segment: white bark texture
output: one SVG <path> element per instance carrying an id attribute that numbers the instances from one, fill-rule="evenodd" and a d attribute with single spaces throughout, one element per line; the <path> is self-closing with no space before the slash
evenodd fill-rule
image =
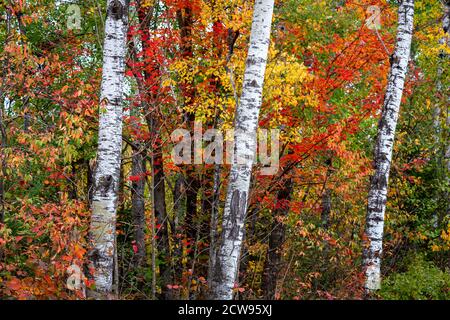
<path id="1" fill-rule="evenodd" d="M 387 196 L 389 175 L 393 149 L 396 128 L 410 54 L 410 50 L 413 30 L 414 0 L 403 0 L 398 11 L 398 25 L 396 46 L 391 61 L 391 65 L 381 118 L 379 123 L 378 132 L 374 155 L 374 167 L 375 171 L 372 178 L 368 198 L 368 208 L 366 220 L 366 235 L 369 242 L 365 244 L 364 255 L 364 262 L 366 279 L 365 284 L 366 293 L 380 289 L 381 277 L 380 273 L 383 231 Z"/>
<path id="2" fill-rule="evenodd" d="M 233 299 L 233 288 L 237 279 L 240 254 L 245 227 L 244 223 L 247 209 L 247 203 L 253 162 L 256 149 L 256 133 L 260 108 L 262 101 L 262 94 L 269 44 L 274 4 L 274 0 L 255 0 L 250 41 L 244 76 L 243 88 L 240 103 L 237 107 L 235 119 L 234 150 L 234 159 L 231 169 L 226 201 L 223 216 L 222 233 L 211 283 L 211 299 L 229 300 Z"/>
<path id="3" fill-rule="evenodd" d="M 96 271 L 92 277 L 95 282 L 95 289 L 89 293 L 91 297 L 100 298 L 107 298 L 111 292 L 113 281 L 116 215 L 120 175 L 122 140 L 123 88 L 126 48 L 126 37 L 128 26 L 128 0 L 107 0 L 107 15 L 105 25 L 105 36 L 103 52 L 103 69 L 101 89 L 98 142 L 97 165 L 94 181 L 94 189 L 92 203 L 92 214 L 90 228 L 90 238 L 92 242 L 92 249 L 89 254 L 90 265 Z"/>

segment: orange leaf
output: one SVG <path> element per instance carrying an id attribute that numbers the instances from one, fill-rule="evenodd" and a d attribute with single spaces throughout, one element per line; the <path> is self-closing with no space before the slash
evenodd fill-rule
<path id="1" fill-rule="evenodd" d="M 14 278 L 9 281 L 8 280 L 7 287 L 9 288 L 16 291 L 20 290 L 21 286 L 21 283 L 19 279 L 15 278 Z"/>

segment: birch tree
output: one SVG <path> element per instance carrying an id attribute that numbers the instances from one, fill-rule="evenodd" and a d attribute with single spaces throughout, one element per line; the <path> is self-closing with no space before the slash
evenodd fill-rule
<path id="1" fill-rule="evenodd" d="M 378 133 L 374 153 L 374 174 L 371 179 L 370 188 L 368 198 L 368 206 L 366 220 L 366 234 L 367 238 L 364 251 L 364 263 L 366 279 L 365 284 L 365 290 L 369 293 L 380 288 L 381 277 L 380 271 L 384 222 L 388 188 L 389 175 L 393 149 L 396 128 L 410 54 L 410 50 L 413 30 L 414 0 L 403 0 L 400 4 L 398 11 L 398 16 L 397 39 L 395 49 L 390 59 L 391 64 L 381 117 L 378 128 Z"/>
<path id="2" fill-rule="evenodd" d="M 247 203 L 253 162 L 256 149 L 256 133 L 260 108 L 262 101 L 262 94 L 268 51 L 270 40 L 271 24 L 274 5 L 274 0 L 257 0 L 255 2 L 249 48 L 247 57 L 241 98 L 236 110 L 235 120 L 234 153 L 222 222 L 222 233 L 211 283 L 211 298 L 216 299 L 230 300 L 233 296 L 233 290 L 237 277 L 240 254 L 244 232 L 244 225 L 247 209 Z"/>
<path id="3" fill-rule="evenodd" d="M 90 228 L 90 238 L 92 242 L 92 249 L 89 255 L 90 264 L 94 269 L 93 279 L 95 283 L 95 290 L 88 293 L 91 297 L 100 298 L 107 298 L 112 290 L 114 262 L 116 216 L 120 175 L 122 140 L 123 88 L 125 66 L 126 44 L 126 37 L 128 26 L 128 0 L 107 0 L 107 12 L 105 24 L 105 35 L 103 51 L 103 68 L 101 89 L 97 160 L 97 164 L 94 181 L 94 187 L 92 203 L 92 214 Z"/>

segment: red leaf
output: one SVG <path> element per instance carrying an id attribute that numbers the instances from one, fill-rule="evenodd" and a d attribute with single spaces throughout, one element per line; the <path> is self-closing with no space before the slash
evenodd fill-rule
<path id="1" fill-rule="evenodd" d="M 9 281 L 8 280 L 7 287 L 13 290 L 18 291 L 21 287 L 21 283 L 19 279 L 15 278 L 14 278 Z"/>
<path id="2" fill-rule="evenodd" d="M 139 181 L 141 178 L 141 176 L 130 176 L 129 179 L 130 181 L 135 182 Z"/>

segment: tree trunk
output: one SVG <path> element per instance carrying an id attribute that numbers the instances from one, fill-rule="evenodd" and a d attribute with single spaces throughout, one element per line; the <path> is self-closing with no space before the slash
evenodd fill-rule
<path id="1" fill-rule="evenodd" d="M 4 152 L 7 146 L 7 137 L 6 126 L 4 123 L 4 112 L 5 106 L 6 94 L 3 89 L 3 84 L 0 88 L 0 137 L 1 135 L 0 144 L 1 144 L 0 161 L 1 166 L 0 171 L 0 224 L 3 223 L 5 214 L 5 189 L 6 169 L 7 163 L 6 159 L 6 155 Z M 9 10 L 6 10 L 6 32 L 4 46 L 6 47 L 10 35 L 10 31 L 11 17 Z M 2 81 L 3 83 L 6 76 L 8 61 L 5 57 L 2 62 Z M 2 261 L 2 253 L 0 250 L 0 261 Z"/>
<path id="2" fill-rule="evenodd" d="M 146 102 L 142 104 L 145 114 L 145 118 L 151 137 L 151 142 L 153 147 L 151 151 L 152 174 L 152 188 L 154 213 L 158 227 L 156 231 L 158 256 L 162 263 L 159 266 L 162 294 L 163 297 L 168 298 L 167 284 L 172 282 L 171 278 L 169 238 L 169 233 L 168 229 L 169 223 L 166 206 L 165 195 L 165 179 L 161 138 L 160 133 L 161 127 L 157 111 L 159 107 L 152 109 L 150 104 Z M 147 42 L 150 38 L 150 29 L 149 25 L 153 15 L 153 7 L 145 7 L 139 1 L 138 8 L 139 29 L 140 27 L 143 53 L 150 49 Z M 149 100 L 154 101 L 156 97 L 151 97 L 152 93 L 147 91 L 143 84 L 139 90 Z M 145 83 L 151 83 L 154 75 L 144 70 Z M 160 71 L 160 65 L 152 65 L 155 71 Z"/>
<path id="3" fill-rule="evenodd" d="M 105 25 L 105 36 L 103 54 L 103 69 L 101 90 L 97 164 L 94 181 L 95 185 L 93 194 L 91 223 L 90 228 L 90 238 L 92 242 L 92 248 L 89 254 L 90 265 L 95 269 L 92 277 L 95 282 L 95 289 L 87 293 L 93 298 L 110 298 L 113 281 L 115 237 L 115 229 L 121 161 L 123 100 L 123 88 L 126 48 L 126 37 L 128 26 L 128 0 L 107 0 L 107 13 Z"/>
<path id="4" fill-rule="evenodd" d="M 210 225 L 210 237 L 209 252 L 208 275 L 208 287 L 211 287 L 213 277 L 213 273 L 215 269 L 215 265 L 217 252 L 217 245 L 216 247 L 217 239 L 217 231 L 219 215 L 220 186 L 221 183 L 220 178 L 221 172 L 220 165 L 216 164 L 214 168 L 213 201 L 212 203 Z"/>
<path id="5" fill-rule="evenodd" d="M 440 106 L 441 101 L 438 101 L 433 113 L 433 120 L 435 149 L 434 147 L 436 163 L 436 178 L 440 180 L 444 177 L 447 177 L 445 182 L 449 182 L 448 174 L 450 171 L 450 146 L 446 141 L 442 147 L 442 141 L 441 137 L 442 131 L 442 110 Z M 439 40 L 439 44 L 450 46 L 450 39 L 448 35 L 450 27 L 450 1 L 447 0 L 444 4 L 444 8 L 443 25 L 442 23 L 443 31 L 447 35 Z M 438 95 L 445 90 L 442 85 L 441 81 L 444 71 L 443 66 L 446 62 L 447 55 L 442 51 L 439 55 L 439 64 L 437 70 L 437 79 L 436 90 Z M 436 210 L 433 215 L 433 224 L 434 228 L 438 228 L 440 225 L 445 214 L 450 213 L 450 206 L 449 204 L 444 210 L 446 211 Z M 443 195 L 444 199 L 448 199 L 448 193 L 444 193 L 442 196 L 442 191 L 436 190 L 436 200 L 438 201 Z M 450 123 L 450 117 L 447 109 L 447 117 L 446 121 L 448 126 Z M 442 154 L 444 158 L 444 165 L 443 163 Z M 446 103 L 448 104 L 448 97 Z"/>
<path id="6" fill-rule="evenodd" d="M 185 200 L 185 186 L 184 177 L 183 173 L 178 173 L 178 177 L 176 179 L 173 195 L 173 209 L 174 219 L 173 230 L 174 238 L 173 236 L 174 246 L 172 259 L 172 263 L 174 272 L 174 283 L 181 283 L 183 274 L 182 253 L 182 226 L 180 222 L 181 219 L 184 214 Z M 172 294 L 173 299 L 179 298 Z"/>
<path id="7" fill-rule="evenodd" d="M 145 202 L 144 198 L 145 186 L 145 161 L 141 150 L 137 149 L 133 151 L 132 162 L 132 174 L 133 178 L 132 185 L 132 208 L 131 208 L 133 220 L 134 234 L 134 241 L 137 249 L 134 256 L 134 264 L 138 267 L 142 267 L 145 265 L 146 257 L 145 234 Z"/>
<path id="8" fill-rule="evenodd" d="M 95 161 L 89 160 L 88 159 L 85 163 L 86 167 L 86 177 L 87 203 L 90 208 L 92 205 L 92 200 L 94 189 L 94 179 L 95 165 Z"/>
<path id="9" fill-rule="evenodd" d="M 331 212 L 332 205 L 331 198 L 331 190 L 327 188 L 323 191 L 322 198 L 322 210 L 321 215 L 322 225 L 326 230 L 329 226 L 329 219 Z"/>
<path id="10" fill-rule="evenodd" d="M 154 172 L 155 172 L 153 181 L 154 195 L 155 217 L 156 217 L 158 226 L 156 231 L 157 237 L 157 246 L 159 258 L 161 259 L 161 264 L 159 265 L 162 291 L 165 297 L 167 293 L 167 284 L 171 283 L 169 236 L 168 230 L 169 222 L 166 210 L 165 193 L 165 180 L 163 168 L 162 150 L 158 148 L 157 155 L 156 154 L 153 161 L 154 167 Z"/>
<path id="11" fill-rule="evenodd" d="M 75 200 L 79 199 L 78 198 L 77 186 L 76 182 L 77 180 L 76 173 L 77 175 L 77 170 L 76 165 L 77 167 L 77 162 L 72 162 L 71 165 L 71 178 L 66 180 L 69 185 L 69 195 L 70 199 Z"/>
<path id="12" fill-rule="evenodd" d="M 265 263 L 262 284 L 262 288 L 264 295 L 264 299 L 272 300 L 276 298 L 276 288 L 278 276 L 281 269 L 282 249 L 285 239 L 285 226 L 284 221 L 280 221 L 279 218 L 286 217 L 290 210 L 289 201 L 291 200 L 292 188 L 292 181 L 290 178 L 278 193 L 277 198 L 277 207 L 274 212 L 274 214 L 269 241 L 269 246 L 267 254 L 267 258 Z"/>
<path id="13" fill-rule="evenodd" d="M 210 239 L 211 215 L 213 210 L 214 194 L 214 176 L 215 168 L 206 168 L 205 173 L 202 177 L 202 179 L 200 182 L 202 187 L 201 188 L 202 192 L 201 197 L 201 212 L 197 220 L 199 225 L 197 229 L 199 234 L 198 239 L 205 244 L 209 245 Z"/>
<path id="14" fill-rule="evenodd" d="M 0 173 L 0 224 L 4 222 L 5 206 L 4 197 L 5 189 L 5 185 L 4 181 L 7 175 L 6 172 L 6 154 L 2 151 L 6 149 L 7 143 L 6 128 L 3 121 L 3 112 L 4 106 L 3 99 L 1 99 L 2 103 L 0 107 L 0 133 L 1 137 L 0 141 L 1 145 L 0 164 L 1 164 Z"/>
<path id="15" fill-rule="evenodd" d="M 397 41 L 394 53 L 391 58 L 391 65 L 381 118 L 379 123 L 378 132 L 374 155 L 374 174 L 371 180 L 370 188 L 368 198 L 368 208 L 366 220 L 366 232 L 365 248 L 363 253 L 365 274 L 366 276 L 365 287 L 367 294 L 380 288 L 381 277 L 380 272 L 384 219 L 388 188 L 388 181 L 396 128 L 408 64 L 413 30 L 414 0 L 404 0 L 400 5 L 398 12 L 398 22 Z"/>
<path id="16" fill-rule="evenodd" d="M 194 165 L 189 165 L 189 167 L 186 171 L 186 206 L 185 223 L 186 236 L 189 241 L 195 241 L 198 227 L 197 223 L 198 213 L 198 194 L 200 185 L 195 169 Z"/>
<path id="17" fill-rule="evenodd" d="M 169 243 L 169 234 L 168 232 L 169 222 L 166 209 L 165 192 L 165 179 L 162 149 L 160 137 L 157 133 L 160 129 L 156 116 L 147 111 L 146 119 L 151 135 L 153 147 L 151 156 L 152 160 L 152 170 L 153 174 L 152 177 L 153 203 L 156 221 L 158 226 L 156 230 L 158 255 L 161 262 L 159 266 L 161 282 L 162 294 L 166 298 L 168 293 L 167 284 L 171 284 L 170 252 Z"/>
<path id="18" fill-rule="evenodd" d="M 446 35 L 447 36 L 440 41 L 444 43 L 449 47 L 450 45 L 450 0 L 446 0 L 444 3 L 445 7 L 444 10 L 443 29 Z M 446 168 L 446 178 L 447 186 L 450 186 L 450 144 L 448 140 L 446 142 L 445 149 L 444 161 Z M 450 113 L 448 107 L 450 104 L 450 99 L 447 94 L 447 101 L 446 106 L 447 104 L 446 116 L 447 114 L 446 123 L 446 128 L 450 128 Z M 445 199 L 447 199 L 446 215 L 450 215 L 450 196 L 448 191 L 445 195 Z M 444 56 L 442 60 L 442 64 L 445 64 L 448 59 L 448 56 Z M 444 217 L 440 217 L 439 222 L 440 225 Z M 443 73 L 442 68 L 440 68 L 442 74 Z M 446 138 L 448 139 L 448 134 Z"/>
<path id="19" fill-rule="evenodd" d="M 323 228 L 326 229 L 329 227 L 329 220 L 332 208 L 332 195 L 331 191 L 327 185 L 328 181 L 329 180 L 333 170 L 332 169 L 332 159 L 331 157 L 326 159 L 325 164 L 327 165 L 327 169 L 325 179 L 323 186 L 322 199 L 322 204 L 321 219 Z"/>
<path id="20" fill-rule="evenodd" d="M 211 288 L 211 299 L 232 299 L 238 271 L 240 251 L 242 243 L 250 182 L 254 156 L 256 149 L 256 134 L 259 112 L 262 101 L 262 94 L 270 37 L 274 0 L 259 0 L 255 2 L 250 41 L 245 72 L 241 99 L 236 111 L 234 144 L 235 150 L 234 159 L 231 169 L 226 201 L 223 216 L 221 241 L 218 252 Z"/>
<path id="21" fill-rule="evenodd" d="M 6 169 L 7 165 L 7 155 L 3 152 L 7 148 L 8 140 L 7 133 L 7 129 L 6 125 L 4 121 L 5 111 L 5 103 L 7 95 L 3 87 L 3 83 L 7 73 L 9 63 L 7 58 L 3 58 L 1 68 L 2 66 L 2 85 L 0 88 L 0 137 L 1 135 L 0 142 L 1 146 L 0 159 L 1 168 L 0 169 L 0 224 L 4 222 L 5 214 L 5 190 L 6 186 L 5 182 L 7 175 Z M 10 38 L 11 26 L 11 21 L 12 17 L 9 9 L 6 9 L 6 30 L 4 45 L 5 49 Z M 3 259 L 3 253 L 0 249 L 0 261 L 4 260 Z"/>
<path id="22" fill-rule="evenodd" d="M 215 263 L 217 255 L 218 228 L 219 222 L 219 216 L 221 181 L 221 164 L 215 164 L 214 168 L 213 185 L 212 206 L 211 210 L 210 227 L 209 261 L 208 262 L 208 288 L 210 288 L 212 284 L 213 275 L 215 268 Z M 230 77 L 232 77 L 228 64 L 233 54 L 236 41 L 240 34 L 238 30 L 234 31 L 231 27 L 227 31 L 227 42 L 226 40 L 227 49 L 225 70 Z M 223 88 L 219 80 L 215 84 L 218 92 Z M 222 120 L 216 118 L 216 125 L 220 126 Z M 218 55 L 222 54 L 221 50 Z M 221 21 L 217 21 L 218 24 Z M 236 100 L 236 106 L 238 104 Z"/>

